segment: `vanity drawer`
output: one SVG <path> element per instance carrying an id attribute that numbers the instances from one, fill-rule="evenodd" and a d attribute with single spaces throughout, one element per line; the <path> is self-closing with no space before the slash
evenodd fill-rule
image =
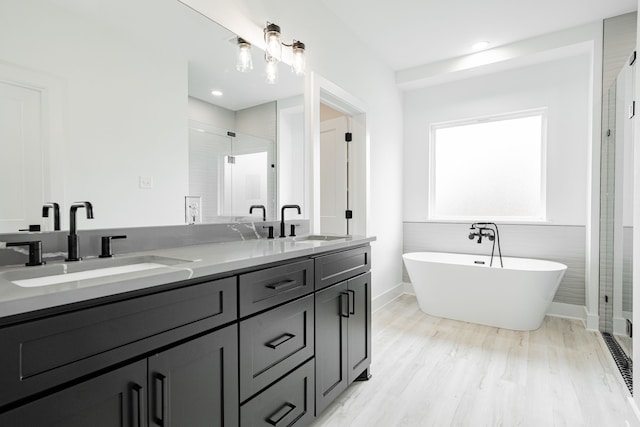
<path id="1" fill-rule="evenodd" d="M 242 406 L 240 410 L 241 427 L 276 426 L 292 426 L 301 427 L 309 425 L 314 420 L 314 361 L 313 358 L 283 378 Z"/>
<path id="2" fill-rule="evenodd" d="M 305 260 L 297 262 L 240 275 L 239 280 L 240 305 L 239 310 L 240 316 L 243 317 L 310 293 L 314 291 L 313 280 L 313 260 Z"/>
<path id="3" fill-rule="evenodd" d="M 240 399 L 244 401 L 314 355 L 314 296 L 310 295 L 301 299 L 240 322 L 239 331 L 240 361 Z"/>
<path id="4" fill-rule="evenodd" d="M 318 290 L 339 282 L 343 281 L 360 274 L 369 271 L 371 266 L 371 249 L 369 245 L 360 247 L 315 258 L 315 289 Z"/>
<path id="5" fill-rule="evenodd" d="M 0 406 L 28 395 L 68 381 L 195 334 L 214 328 L 237 319 L 237 294 L 235 278 L 226 278 L 89 308 L 32 321 L 0 329 Z"/>

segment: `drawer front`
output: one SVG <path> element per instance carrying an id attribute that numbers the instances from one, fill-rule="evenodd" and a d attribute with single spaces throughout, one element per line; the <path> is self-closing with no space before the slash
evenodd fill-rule
<path id="1" fill-rule="evenodd" d="M 240 322 L 239 342 L 240 350 L 240 396 L 242 401 L 247 399 L 314 355 L 314 296 L 310 295 L 299 300 L 287 304 L 262 314 Z"/>
<path id="2" fill-rule="evenodd" d="M 240 275 L 239 279 L 240 309 L 239 307 L 240 316 L 243 317 L 310 293 L 314 291 L 313 260 L 305 260 L 297 262 Z"/>
<path id="3" fill-rule="evenodd" d="M 318 290 L 339 282 L 343 281 L 370 270 L 371 262 L 371 249 L 369 245 L 356 248 L 319 257 L 315 259 L 315 289 Z"/>
<path id="4" fill-rule="evenodd" d="M 235 278 L 227 278 L 81 310 L 0 329 L 0 406 L 27 395 L 78 377 L 177 340 L 237 319 L 237 295 Z"/>
<path id="5" fill-rule="evenodd" d="M 312 359 L 283 378 L 242 406 L 240 412 L 242 427 L 256 427 L 260 426 L 271 427 L 292 426 L 301 427 L 309 425 L 314 420 L 314 360 Z"/>

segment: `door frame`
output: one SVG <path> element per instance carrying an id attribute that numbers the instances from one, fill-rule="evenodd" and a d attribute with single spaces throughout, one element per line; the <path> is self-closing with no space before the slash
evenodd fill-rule
<path id="1" fill-rule="evenodd" d="M 349 168 L 348 177 L 350 185 L 349 198 L 349 205 L 354 214 L 349 227 L 351 235 L 367 235 L 369 228 L 369 215 L 370 197 L 369 178 L 370 170 L 369 131 L 367 123 L 367 111 L 366 104 L 340 87 L 316 73 L 310 72 L 306 78 L 305 117 L 305 144 L 309 149 L 305 151 L 306 172 L 305 177 L 305 187 L 311 190 L 305 196 L 305 204 L 308 208 L 311 233 L 320 233 L 320 104 L 323 103 L 340 112 L 351 117 L 351 131 L 353 135 L 349 155 Z"/>

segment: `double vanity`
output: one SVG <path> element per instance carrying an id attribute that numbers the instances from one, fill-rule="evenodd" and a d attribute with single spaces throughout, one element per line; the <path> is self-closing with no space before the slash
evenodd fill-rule
<path id="1" fill-rule="evenodd" d="M 371 359 L 371 238 L 315 236 L 280 239 L 260 239 L 196 245 L 134 253 L 106 259 L 92 259 L 71 263 L 52 263 L 37 267 L 0 268 L 0 426 L 15 426 L 291 426 L 309 425 L 351 382 L 368 378 Z"/>

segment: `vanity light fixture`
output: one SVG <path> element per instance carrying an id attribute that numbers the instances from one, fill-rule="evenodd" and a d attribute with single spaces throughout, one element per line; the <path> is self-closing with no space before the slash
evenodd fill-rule
<path id="1" fill-rule="evenodd" d="M 266 26 L 263 31 L 264 35 L 265 49 L 264 54 L 266 79 L 268 84 L 274 84 L 278 82 L 278 64 L 282 59 L 282 46 L 291 47 L 291 71 L 299 76 L 304 75 L 306 61 L 304 56 L 305 44 L 298 40 L 295 40 L 290 44 L 282 42 L 280 34 L 280 26 L 268 21 Z M 248 67 L 240 60 L 246 56 L 246 52 L 251 48 L 250 44 L 238 36 L 238 49 L 236 67 L 240 71 L 244 72 L 249 71 L 253 68 L 252 64 Z M 251 57 L 249 53 L 249 62 Z"/>
<path id="2" fill-rule="evenodd" d="M 292 71 L 297 75 L 304 75 L 305 69 L 305 58 L 304 54 L 305 50 L 305 44 L 299 41 L 294 40 L 292 44 L 293 57 L 292 66 Z"/>
<path id="3" fill-rule="evenodd" d="M 275 62 L 279 62 L 282 57 L 282 45 L 280 39 L 280 27 L 275 24 L 267 22 L 267 25 L 264 29 L 264 38 L 266 47 L 265 52 L 265 57 L 267 62 L 275 60 Z"/>
<path id="4" fill-rule="evenodd" d="M 237 36 L 237 45 L 236 66 L 237 70 L 241 72 L 248 72 L 253 69 L 253 65 L 251 51 L 251 44 L 245 40 Z"/>

